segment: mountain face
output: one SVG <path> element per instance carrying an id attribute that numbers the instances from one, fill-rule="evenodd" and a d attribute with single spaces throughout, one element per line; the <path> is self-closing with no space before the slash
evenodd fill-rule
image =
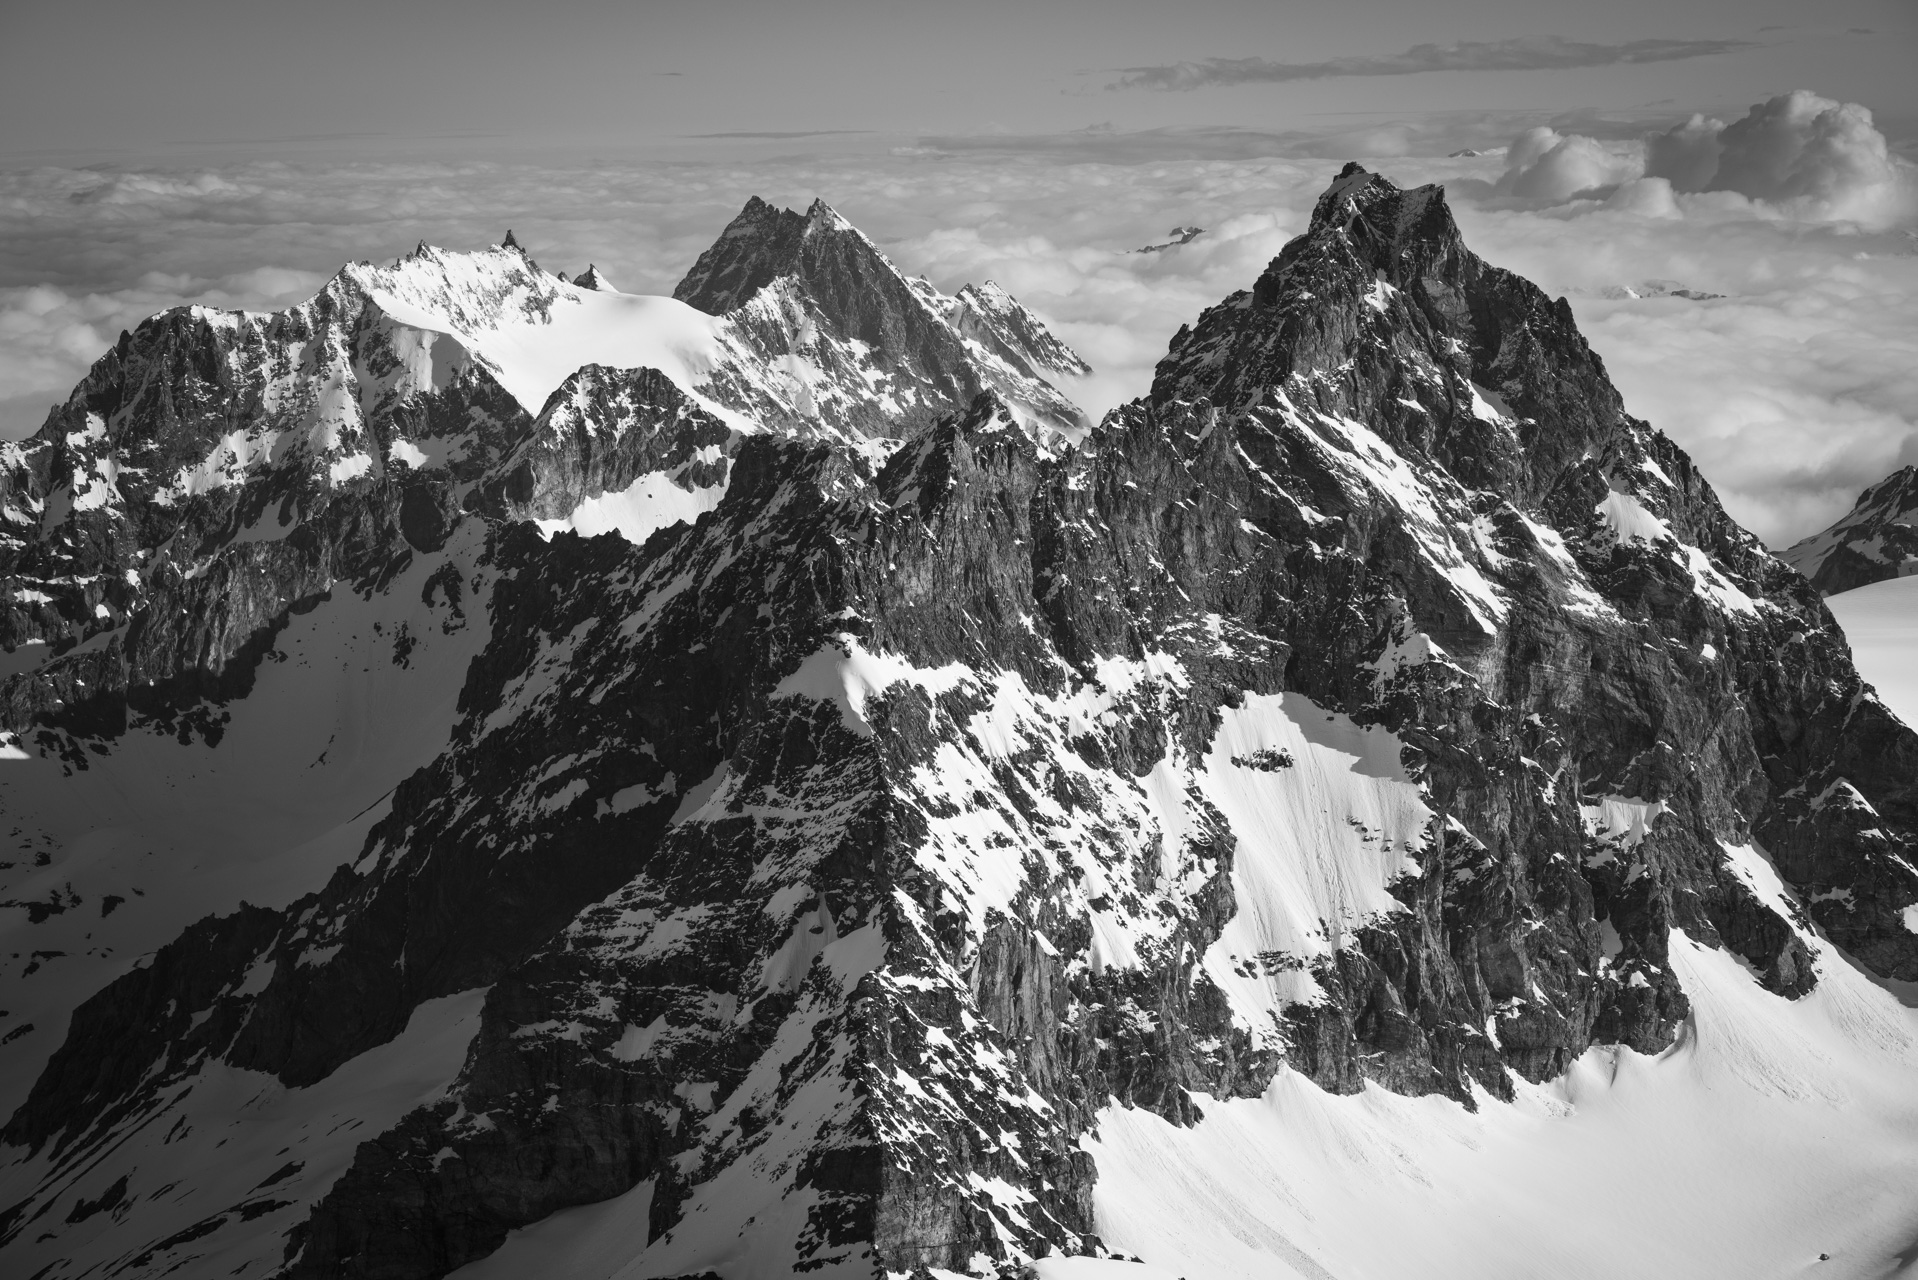
<path id="1" fill-rule="evenodd" d="M 1826 596 L 1918 572 L 1918 467 L 1905 467 L 1864 491 L 1851 511 L 1828 528 L 1781 553 L 1781 558 L 1797 569 Z"/>
<path id="2" fill-rule="evenodd" d="M 1485 1109 L 1570 1071 L 1594 1045 L 1660 1054 L 1696 1020 L 1674 949 L 1723 950 L 1780 1006 L 1859 966 L 1917 981 L 1918 739 L 1862 686 L 1818 593 L 1730 520 L 1682 450 L 1626 412 L 1565 306 L 1466 249 L 1438 188 L 1406 189 L 1349 165 L 1264 274 L 1178 332 L 1148 394 L 1079 435 L 1043 374 L 1077 367 L 1032 317 L 991 285 L 944 301 L 831 213 L 749 204 L 667 301 L 562 285 L 513 249 L 348 269 L 312 302 L 275 318 L 172 312 L 129 334 L 0 473 L 8 655 L 45 648 L 6 683 L 0 788 L 24 856 L 6 870 L 23 972 L 11 1041 L 0 1256 L 27 1275 L 446 1276 L 559 1211 L 613 1201 L 622 1275 L 872 1276 L 934 1266 L 984 1276 L 1051 1253 L 1101 1253 L 1092 1139 L 1134 1111 L 1183 1127 L 1289 1079 L 1336 1096 L 1382 1088 Z"/>
<path id="3" fill-rule="evenodd" d="M 785 353 L 842 381 L 859 372 L 879 395 L 876 403 L 848 409 L 848 416 L 865 434 L 890 435 L 921 426 L 985 390 L 992 390 L 1046 438 L 1056 433 L 1075 434 L 1085 426 L 1084 417 L 1047 379 L 1083 375 L 1090 368 L 996 285 L 967 286 L 957 298 L 946 298 L 924 279 L 904 277 L 871 241 L 820 200 L 805 213 L 778 209 L 754 197 L 675 288 L 674 298 L 710 315 L 730 317 L 758 337 L 765 353 Z"/>

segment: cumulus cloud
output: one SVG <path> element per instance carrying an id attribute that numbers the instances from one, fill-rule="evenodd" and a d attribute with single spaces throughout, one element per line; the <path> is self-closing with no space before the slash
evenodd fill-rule
<path id="1" fill-rule="evenodd" d="M 1508 149 L 1506 170 L 1490 188 L 1488 194 L 1551 203 L 1582 199 L 1605 200 L 1611 208 L 1670 218 L 1694 207 L 1707 212 L 1741 208 L 1761 215 L 1886 227 L 1909 217 L 1918 205 L 1912 167 L 1895 157 L 1868 109 L 1801 90 L 1773 97 L 1730 124 L 1701 115 L 1628 145 L 1541 126 L 1520 132 Z"/>
<path id="2" fill-rule="evenodd" d="M 1753 42 L 1738 40 L 1688 40 L 1646 39 L 1612 44 L 1576 41 L 1550 36 L 1511 38 L 1497 41 L 1418 44 L 1398 54 L 1339 57 L 1319 62 L 1289 63 L 1257 58 L 1214 58 L 1161 65 L 1122 68 L 1120 78 L 1106 86 L 1110 90 L 1144 89 L 1182 91 L 1239 84 L 1284 82 L 1341 77 L 1395 76 L 1437 72 L 1561 69 L 1685 60 L 1750 48 Z"/>
<path id="3" fill-rule="evenodd" d="M 1875 127 L 1871 111 L 1860 104 L 1837 102 L 1800 89 L 1753 106 L 1746 116 L 1729 124 L 1700 115 L 1646 141 L 1645 174 L 1666 179 L 1677 192 L 1728 192 L 1818 216 L 1865 221 L 1888 221 L 1909 209 L 1910 179 L 1895 165 L 1885 136 Z"/>
<path id="4" fill-rule="evenodd" d="M 1507 148 L 1507 168 L 1494 187 L 1497 194 L 1557 202 L 1588 194 L 1607 195 L 1620 183 L 1638 175 L 1639 165 L 1635 157 L 1617 152 L 1596 139 L 1578 134 L 1561 134 L 1547 126 L 1537 126 L 1520 133 Z"/>
<path id="5" fill-rule="evenodd" d="M 1307 219 L 1314 200 L 1347 156 L 1368 146 L 1375 167 L 1400 183 L 1447 182 L 1470 246 L 1569 299 L 1634 411 L 1692 450 L 1737 517 L 1778 545 L 1836 518 L 1864 485 L 1918 456 L 1918 242 L 1902 232 L 1801 220 L 1737 192 L 1687 190 L 1665 175 L 1633 176 L 1644 126 L 1577 118 L 1528 134 L 1511 118 L 1448 117 L 1371 123 L 1321 135 L 1218 131 L 872 141 L 863 151 L 742 161 L 544 159 L 535 165 L 421 163 L 235 164 L 176 171 L 35 170 L 0 173 L 0 431 L 31 432 L 125 326 L 178 302 L 273 308 L 308 294 L 345 260 L 394 258 L 421 239 L 459 249 L 493 243 L 507 226 L 550 269 L 578 270 L 592 260 L 630 291 L 666 292 L 750 194 L 799 208 L 821 195 L 874 237 L 899 265 L 948 289 L 992 277 L 1029 304 L 1099 371 L 1072 394 L 1095 414 L 1144 391 L 1173 331 L 1230 292 L 1246 287 Z M 1475 132 L 1523 136 L 1509 154 L 1450 158 Z M 1724 298 L 1630 297 L 1617 288 L 1654 278 Z M 1210 230 L 1190 243 L 1154 255 L 1130 252 L 1194 223 Z"/>

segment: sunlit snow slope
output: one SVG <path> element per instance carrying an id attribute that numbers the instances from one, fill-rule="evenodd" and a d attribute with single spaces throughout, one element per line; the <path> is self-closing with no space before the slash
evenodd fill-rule
<path id="1" fill-rule="evenodd" d="M 1905 722 L 1918 725 L 1918 576 L 1884 580 L 1828 597 L 1826 603 L 1850 642 L 1854 659 L 1863 677 L 1876 686 L 1880 696 Z"/>
<path id="2" fill-rule="evenodd" d="M 1675 936 L 1671 955 L 1696 1011 L 1677 1045 L 1654 1057 L 1620 1047 L 1591 1048 L 1561 1080 L 1524 1088 L 1511 1106 L 1482 1096 L 1476 1115 L 1438 1097 L 1408 1098 L 1370 1085 L 1359 1097 L 1336 1097 L 1285 1071 L 1259 1100 L 1204 1101 L 1205 1120 L 1184 1131 L 1140 1110 L 1109 1109 L 1088 1143 L 1102 1175 L 1095 1191 L 1098 1227 L 1108 1244 L 1180 1275 L 1265 1280 L 1286 1277 L 1605 1280 L 1612 1277 L 1876 1277 L 1903 1273 L 1918 1243 L 1918 1016 L 1834 956 L 1820 965 L 1821 986 L 1796 1003 L 1765 993 L 1732 958 Z"/>

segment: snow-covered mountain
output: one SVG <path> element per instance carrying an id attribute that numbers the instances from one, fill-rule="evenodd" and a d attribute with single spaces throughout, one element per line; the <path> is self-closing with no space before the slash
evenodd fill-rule
<path id="1" fill-rule="evenodd" d="M 1869 584 L 1918 572 L 1918 467 L 1905 467 L 1863 491 L 1853 509 L 1828 528 L 1792 546 L 1780 555 L 1827 595 L 1850 591 Z"/>
<path id="2" fill-rule="evenodd" d="M 1816 591 L 1729 519 L 1681 449 L 1626 412 L 1566 306 L 1466 249 L 1438 187 L 1403 190 L 1353 164 L 1265 273 L 1177 334 L 1148 395 L 1086 429 L 1053 383 L 1077 361 L 991 285 L 949 299 L 905 276 L 833 213 L 749 204 L 667 300 L 560 282 L 511 249 L 349 268 L 309 305 L 277 318 L 170 312 L 129 335 L 0 474 L 8 659 L 0 801 L 12 828 L 0 1258 L 26 1275 L 733 1277 L 1039 1273 L 1055 1280 L 1206 1276 L 1652 1274 L 1885 1273 L 1918 1228 L 1903 1187 L 1918 1159 L 1918 1023 L 1891 992 L 1918 979 L 1918 738 L 1864 687 Z"/>
<path id="3" fill-rule="evenodd" d="M 889 437 L 922 425 L 991 389 L 1048 444 L 1060 434 L 1075 436 L 1087 425 L 1082 414 L 1048 379 L 1089 373 L 1083 361 L 997 286 L 967 287 L 950 299 L 922 278 L 903 276 L 870 240 L 820 200 L 803 215 L 754 198 L 675 287 L 674 298 L 706 313 L 726 317 L 757 346 L 763 361 L 790 357 L 792 375 L 804 385 L 794 401 L 858 434 Z"/>

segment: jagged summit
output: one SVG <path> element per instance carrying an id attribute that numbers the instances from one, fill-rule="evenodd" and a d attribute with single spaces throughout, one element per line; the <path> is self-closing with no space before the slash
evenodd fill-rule
<path id="1" fill-rule="evenodd" d="M 692 267 L 674 290 L 673 297 L 715 316 L 738 310 L 775 282 L 785 280 L 848 336 L 886 350 L 904 350 L 927 340 L 926 327 L 937 320 L 913 283 L 865 236 L 822 200 L 815 200 L 805 213 L 775 208 L 755 195 Z"/>
<path id="2" fill-rule="evenodd" d="M 704 251 L 675 288 L 673 297 L 716 316 L 731 311 L 779 276 L 802 270 L 803 243 L 810 231 L 837 229 L 823 226 L 819 211 L 831 212 L 820 199 L 804 214 L 776 207 L 754 195 L 708 249 Z"/>
<path id="3" fill-rule="evenodd" d="M 1204 399 L 1222 407 L 1244 407 L 1277 390 L 1312 407 L 1366 422 L 1395 446 L 1434 458 L 1471 484 L 1498 488 L 1529 501 L 1542 497 L 1564 470 L 1621 428 L 1623 404 L 1562 299 L 1553 301 L 1529 281 L 1486 263 L 1464 246 L 1440 186 L 1404 189 L 1355 163 L 1347 165 L 1317 201 L 1308 230 L 1285 246 L 1249 290 L 1233 294 L 1177 334 L 1156 371 L 1151 396 L 1155 403 Z"/>
<path id="4" fill-rule="evenodd" d="M 607 280 L 604 274 L 593 264 L 589 264 L 588 268 L 573 279 L 571 283 L 578 288 L 598 292 L 616 293 L 620 291 Z"/>
<path id="5" fill-rule="evenodd" d="M 1907 466 L 1864 490 L 1851 511 L 1827 528 L 1779 554 L 1827 596 L 1877 582 L 1918 573 L 1918 466 Z"/>
<path id="6" fill-rule="evenodd" d="M 1440 255 L 1465 252 L 1442 187 L 1436 184 L 1405 189 L 1351 161 L 1316 201 L 1305 241 L 1306 245 L 1331 233 L 1348 235 L 1373 266 L 1402 280 Z"/>

